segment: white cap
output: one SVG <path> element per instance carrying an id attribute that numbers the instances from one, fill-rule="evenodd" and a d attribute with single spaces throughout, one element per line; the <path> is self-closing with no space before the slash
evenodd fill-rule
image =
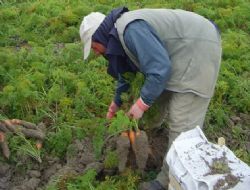
<path id="1" fill-rule="evenodd" d="M 105 17 L 105 15 L 101 13 L 97 12 L 93 12 L 83 18 L 83 20 L 80 26 L 80 31 L 79 29 L 81 41 L 84 43 L 84 60 L 86 60 L 90 53 L 91 46 L 92 36 L 104 19 Z"/>

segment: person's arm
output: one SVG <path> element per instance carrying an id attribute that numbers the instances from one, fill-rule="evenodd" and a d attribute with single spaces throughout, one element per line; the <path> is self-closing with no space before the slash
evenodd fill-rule
<path id="1" fill-rule="evenodd" d="M 139 63 L 139 68 L 141 72 L 145 75 L 145 81 L 140 93 L 142 101 L 147 105 L 150 106 L 161 93 L 164 89 L 167 81 L 170 76 L 171 68 L 171 63 L 167 52 L 162 42 L 157 35 L 155 30 L 143 20 L 136 20 L 128 25 L 124 33 L 124 40 L 126 45 L 132 54 L 138 59 Z"/>
<path id="2" fill-rule="evenodd" d="M 118 77 L 117 86 L 114 99 L 111 103 L 108 110 L 106 117 L 106 118 L 111 119 L 113 118 L 116 113 L 119 109 L 120 106 L 122 105 L 121 94 L 125 92 L 129 89 L 129 84 L 123 79 L 122 75 L 118 74 Z"/>
<path id="3" fill-rule="evenodd" d="M 118 79 L 116 87 L 116 91 L 114 99 L 114 101 L 119 108 L 122 105 L 121 94 L 128 91 L 129 87 L 130 87 L 129 83 L 126 82 L 124 78 L 123 78 L 121 74 L 119 74 L 118 77 Z"/>
<path id="4" fill-rule="evenodd" d="M 109 62 L 107 70 L 108 74 L 109 74 L 114 78 L 118 81 L 117 82 L 115 94 L 114 98 L 110 105 L 106 116 L 108 119 L 112 119 L 115 115 L 121 105 L 122 105 L 121 94 L 129 89 L 129 85 L 123 78 L 121 73 L 125 73 L 123 72 L 127 71 L 126 62 L 126 57 L 125 57 L 121 55 L 116 55 L 117 52 L 113 51 L 114 54 L 106 54 L 106 58 L 107 58 Z M 114 46 L 111 48 L 115 48 Z"/>

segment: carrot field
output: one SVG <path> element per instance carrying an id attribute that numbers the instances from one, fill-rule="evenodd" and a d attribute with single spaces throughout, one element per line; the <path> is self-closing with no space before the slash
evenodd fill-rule
<path id="1" fill-rule="evenodd" d="M 122 132 L 139 125 L 138 121 L 131 121 L 125 115 L 130 105 L 124 105 L 124 111 L 118 112 L 117 117 L 111 121 L 106 120 L 106 113 L 114 94 L 116 82 L 107 73 L 107 61 L 102 57 L 97 57 L 92 53 L 87 61 L 83 61 L 83 52 L 79 34 L 79 27 L 84 16 L 94 11 L 108 14 L 112 9 L 122 6 L 126 6 L 131 10 L 143 8 L 165 8 L 182 9 L 195 12 L 213 21 L 219 27 L 222 39 L 223 53 L 220 71 L 215 91 L 206 116 L 204 130 L 206 135 L 211 142 L 217 142 L 218 137 L 225 137 L 227 146 L 242 160 L 250 166 L 250 4 L 248 0 L 144 0 L 138 1 L 128 0 L 6 0 L 0 0 L 0 143 L 5 142 L 8 146 L 9 154 L 6 158 L 0 147 L 0 189 L 25 189 L 68 190 L 84 190 L 93 189 L 97 190 L 136 189 L 140 182 L 153 179 L 159 171 L 162 160 L 148 164 L 144 174 L 129 166 L 123 173 L 118 173 L 119 156 L 113 147 L 116 136 Z M 156 131 L 151 131 L 150 126 L 145 126 L 145 131 L 149 134 L 151 144 L 157 141 Z M 143 78 L 139 75 L 133 85 L 139 87 Z M 149 112 L 141 123 L 151 120 Z M 27 135 L 28 129 L 38 130 L 31 135 Z M 125 100 L 131 101 L 130 94 L 124 96 Z M 133 98 L 138 98 L 140 91 L 136 91 Z M 9 124 L 10 128 L 5 131 L 4 126 Z"/>

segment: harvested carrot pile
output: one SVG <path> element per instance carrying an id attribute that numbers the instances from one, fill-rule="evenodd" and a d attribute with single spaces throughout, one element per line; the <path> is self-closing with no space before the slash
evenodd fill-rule
<path id="1" fill-rule="evenodd" d="M 41 149 L 42 145 L 42 143 L 45 137 L 45 133 L 35 124 L 25 121 L 17 119 L 14 119 L 10 120 L 4 120 L 0 121 L 0 146 L 2 150 L 2 152 L 5 158 L 9 159 L 10 155 L 10 151 L 8 145 L 8 143 L 6 137 L 6 133 L 20 134 L 27 138 L 32 138 L 36 139 L 36 145 L 37 149 Z"/>

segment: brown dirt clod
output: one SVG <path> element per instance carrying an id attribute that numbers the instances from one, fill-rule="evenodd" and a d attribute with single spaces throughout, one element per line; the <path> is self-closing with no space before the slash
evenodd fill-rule
<path id="1" fill-rule="evenodd" d="M 148 138 L 146 132 L 142 131 L 140 131 L 140 133 L 136 136 L 134 144 L 132 144 L 132 147 L 135 154 L 136 159 L 136 163 L 138 168 L 140 171 L 144 171 L 148 159 L 149 149 Z"/>
<path id="2" fill-rule="evenodd" d="M 2 142 L 0 142 L 0 146 L 2 150 L 2 152 L 5 158 L 9 159 L 10 155 L 10 151 L 8 146 L 6 142 L 4 141 Z"/>
<path id="3" fill-rule="evenodd" d="M 118 167 L 119 171 L 119 172 L 123 172 L 125 169 L 128 158 L 129 151 L 130 147 L 130 142 L 128 137 L 124 136 L 120 136 L 117 138 L 116 145 L 116 149 L 119 161 Z"/>

